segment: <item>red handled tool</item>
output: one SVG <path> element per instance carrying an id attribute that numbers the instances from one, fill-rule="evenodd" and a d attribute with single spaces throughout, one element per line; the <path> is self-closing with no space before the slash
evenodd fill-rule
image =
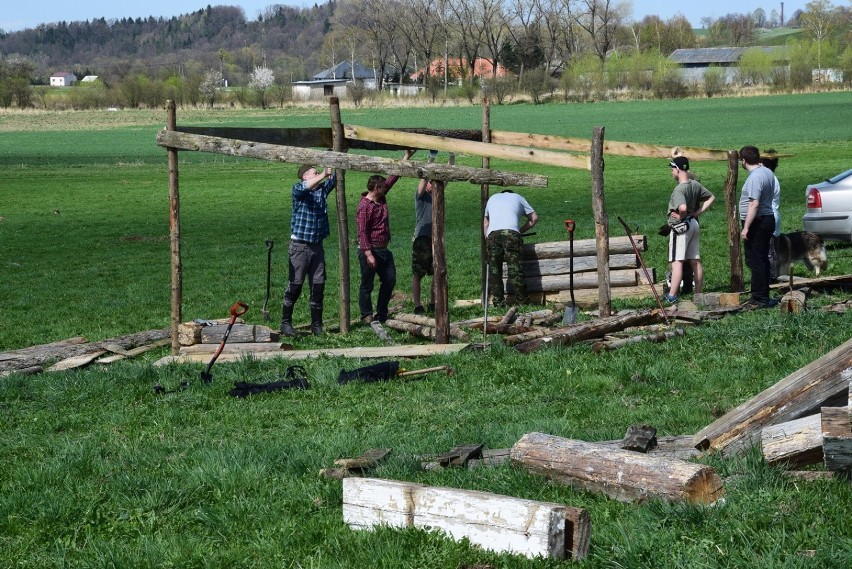
<path id="1" fill-rule="evenodd" d="M 242 301 L 237 301 L 230 309 L 231 318 L 217 350 L 207 365 L 206 369 L 201 374 L 201 379 L 203 383 L 208 384 L 212 383 L 212 375 L 210 372 L 213 365 L 221 353 L 232 329 L 237 317 L 245 314 L 250 307 Z"/>

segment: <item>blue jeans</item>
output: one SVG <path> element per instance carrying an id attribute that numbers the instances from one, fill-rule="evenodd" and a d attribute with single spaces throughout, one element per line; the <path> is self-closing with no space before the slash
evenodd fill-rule
<path id="1" fill-rule="evenodd" d="M 371 295 L 374 287 L 374 278 L 378 274 L 380 285 L 377 299 L 375 317 L 383 323 L 388 317 L 388 307 L 396 282 L 396 273 L 395 264 L 392 252 L 386 248 L 373 248 L 372 252 L 377 264 L 375 269 L 370 268 L 363 252 L 359 249 L 358 254 L 361 276 L 361 281 L 358 300 L 360 313 L 362 318 L 373 314 Z"/>

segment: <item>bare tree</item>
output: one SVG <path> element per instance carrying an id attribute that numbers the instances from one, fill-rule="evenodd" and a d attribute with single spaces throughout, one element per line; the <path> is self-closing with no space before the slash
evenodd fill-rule
<path id="1" fill-rule="evenodd" d="M 388 65 L 392 54 L 391 41 L 397 32 L 398 25 L 393 15 L 398 13 L 394 8 L 395 0 L 346 0 L 341 2 L 338 14 L 339 21 L 346 22 L 348 27 L 360 29 L 363 33 L 362 42 L 369 53 L 371 62 L 376 70 L 376 90 L 381 90 Z"/>
<path id="2" fill-rule="evenodd" d="M 594 51 L 603 64 L 610 50 L 616 47 L 617 33 L 630 8 L 628 4 L 611 0 L 582 0 L 583 9 L 580 15 L 575 19 L 580 27 L 587 32 Z"/>
<path id="3" fill-rule="evenodd" d="M 805 28 L 812 39 L 817 48 L 817 66 L 819 70 L 820 80 L 822 80 L 822 72 L 823 44 L 837 26 L 837 9 L 827 0 L 813 0 L 805 5 L 807 9 L 798 19 Z"/>
<path id="4" fill-rule="evenodd" d="M 506 35 L 507 35 L 506 14 L 504 7 L 504 0 L 478 0 L 483 32 L 484 46 L 490 56 L 487 58 L 490 62 L 492 66 L 492 78 L 496 78 L 501 49 Z"/>
<path id="5" fill-rule="evenodd" d="M 464 76 L 469 77 L 472 85 L 476 61 L 480 54 L 480 50 L 484 43 L 484 28 L 482 24 L 482 16 L 478 0 L 455 0 L 447 3 L 449 10 L 453 17 L 451 28 L 461 57 L 465 61 L 462 70 Z"/>

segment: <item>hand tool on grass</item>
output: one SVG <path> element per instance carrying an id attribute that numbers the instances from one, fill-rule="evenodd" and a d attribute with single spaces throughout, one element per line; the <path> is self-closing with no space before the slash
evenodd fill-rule
<path id="1" fill-rule="evenodd" d="M 248 310 L 249 306 L 245 303 L 241 301 L 237 301 L 230 309 L 231 318 L 217 350 L 207 365 L 205 370 L 201 374 L 201 379 L 203 383 L 208 384 L 212 383 L 212 375 L 210 371 L 214 363 L 222 352 L 237 317 L 242 315 Z"/>
<path id="2" fill-rule="evenodd" d="M 619 215 L 617 218 L 624 228 L 626 232 L 632 247 L 642 267 L 644 273 L 653 293 L 658 305 L 662 311 L 666 325 L 670 324 L 667 312 L 663 305 L 654 285 L 653 280 L 650 275 L 639 251 L 632 236 L 632 233 L 629 227 L 623 219 Z"/>
<path id="3" fill-rule="evenodd" d="M 574 291 L 574 283 L 573 274 L 574 270 L 573 255 L 575 221 L 571 220 L 565 220 L 565 226 L 569 236 L 569 281 L 570 303 L 565 309 L 562 323 L 565 325 L 573 324 L 576 322 L 578 310 L 575 302 Z"/>
<path id="4" fill-rule="evenodd" d="M 443 371 L 450 375 L 453 373 L 453 369 L 448 366 L 438 366 L 410 371 L 399 368 L 399 361 L 387 361 L 355 369 L 351 371 L 341 370 L 338 379 L 338 384 L 344 384 L 353 381 L 360 381 L 366 383 L 384 381 L 397 377 L 413 377 L 437 371 Z"/>
<path id="5" fill-rule="evenodd" d="M 267 262 L 266 285 L 266 295 L 264 304 L 262 310 L 262 314 L 264 321 L 270 321 L 270 315 L 268 309 L 268 303 L 270 298 L 271 284 L 271 269 L 272 251 L 274 243 L 270 238 L 265 243 L 267 251 Z"/>

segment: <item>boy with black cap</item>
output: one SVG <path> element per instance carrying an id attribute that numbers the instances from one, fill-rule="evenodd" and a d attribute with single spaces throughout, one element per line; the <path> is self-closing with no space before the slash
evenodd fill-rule
<path id="1" fill-rule="evenodd" d="M 668 258 L 671 264 L 671 283 L 670 292 L 664 296 L 670 304 L 678 301 L 677 293 L 680 289 L 683 273 L 684 261 L 688 261 L 693 269 L 695 284 L 694 293 L 701 293 L 703 285 L 703 267 L 700 260 L 700 227 L 697 219 L 710 208 L 715 200 L 715 196 L 701 184 L 689 176 L 689 160 L 684 156 L 677 156 L 669 162 L 672 177 L 678 182 L 671 195 L 668 207 L 669 215 L 668 222 L 671 228 Z"/>
<path id="2" fill-rule="evenodd" d="M 288 286 L 285 292 L 282 308 L 281 334 L 285 336 L 295 336 L 296 332 L 292 325 L 292 314 L 295 303 L 299 296 L 306 277 L 310 288 L 311 331 L 315 336 L 323 333 L 322 316 L 326 272 L 324 251 L 322 242 L 330 233 L 327 209 L 327 198 L 336 186 L 336 177 L 328 167 L 319 173 L 313 165 L 305 164 L 298 169 L 299 180 L 292 188 L 291 238 L 288 250 L 289 262 Z"/>

